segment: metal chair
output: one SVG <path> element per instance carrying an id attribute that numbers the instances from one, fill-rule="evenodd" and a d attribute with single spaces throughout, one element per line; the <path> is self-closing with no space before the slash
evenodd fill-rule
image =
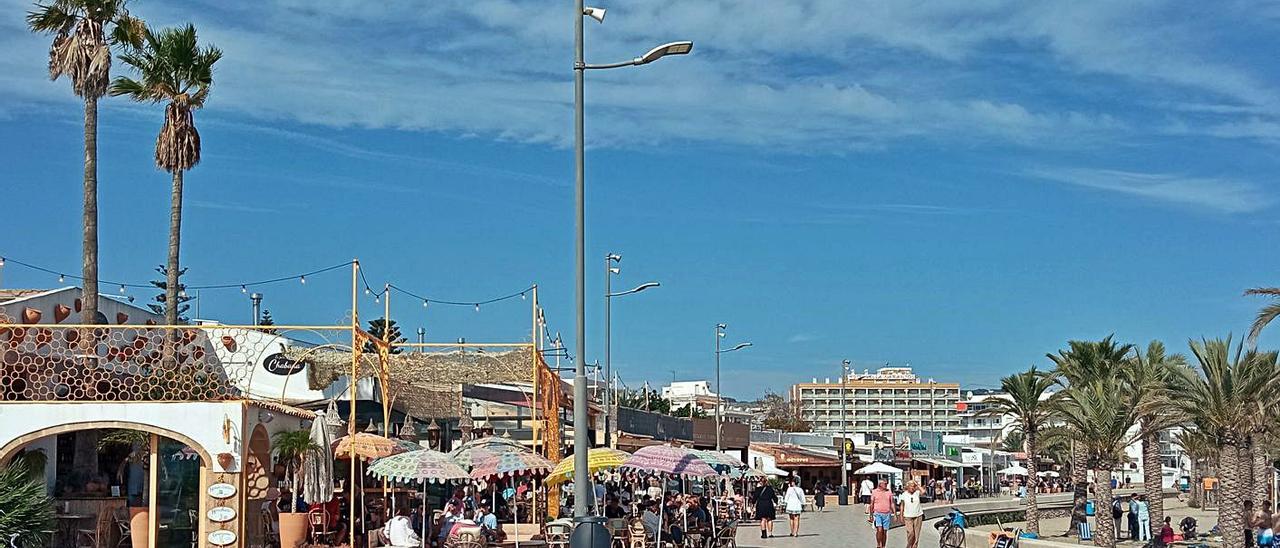
<path id="1" fill-rule="evenodd" d="M 714 540 L 713 548 L 737 548 L 736 539 L 738 525 L 738 521 L 731 521 L 721 528 Z"/>
<path id="2" fill-rule="evenodd" d="M 126 508 L 119 508 L 112 513 L 112 522 L 116 527 L 119 532 L 120 539 L 117 544 L 117 548 L 121 546 L 131 546 L 131 526 Z"/>

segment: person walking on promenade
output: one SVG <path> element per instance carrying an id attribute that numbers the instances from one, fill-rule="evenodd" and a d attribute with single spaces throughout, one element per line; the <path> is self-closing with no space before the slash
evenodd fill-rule
<path id="1" fill-rule="evenodd" d="M 906 548 L 918 548 L 919 538 L 923 520 L 923 507 L 921 501 L 921 491 L 918 482 L 913 480 L 907 483 L 904 491 L 900 496 L 898 502 L 898 509 L 907 534 Z"/>
<path id="2" fill-rule="evenodd" d="M 798 485 L 797 480 L 791 479 L 787 488 L 784 494 L 784 501 L 785 509 L 789 519 L 790 532 L 789 536 L 794 537 L 799 537 L 800 518 L 805 500 L 805 494 L 802 488 Z"/>
<path id="3" fill-rule="evenodd" d="M 865 478 L 860 482 L 859 495 L 859 502 L 865 505 L 870 503 L 870 498 L 875 485 L 870 478 Z"/>
<path id="4" fill-rule="evenodd" d="M 827 487 L 824 482 L 819 481 L 819 482 L 815 484 L 814 495 L 814 501 L 818 512 L 823 512 L 826 504 L 825 498 Z"/>
<path id="5" fill-rule="evenodd" d="M 872 492 L 868 506 L 868 522 L 873 524 L 878 548 L 885 548 L 887 532 L 891 525 L 895 511 L 892 493 L 888 489 L 888 482 L 881 479 L 876 489 Z"/>
<path id="6" fill-rule="evenodd" d="M 767 538 L 772 536 L 773 522 L 776 518 L 776 511 L 777 493 L 767 481 L 762 481 L 756 492 L 755 497 L 756 519 L 760 520 L 761 538 Z"/>

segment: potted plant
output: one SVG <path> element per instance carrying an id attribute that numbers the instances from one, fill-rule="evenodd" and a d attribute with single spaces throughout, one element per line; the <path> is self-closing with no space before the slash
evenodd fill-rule
<path id="1" fill-rule="evenodd" d="M 296 504 L 298 489 L 301 485 L 301 465 L 303 457 L 309 452 L 320 449 L 312 440 L 307 430 L 277 432 L 273 437 L 272 446 L 278 462 L 285 464 L 289 498 L 286 510 L 279 513 L 279 535 L 282 548 L 294 548 L 306 540 L 308 525 L 306 513 L 297 512 Z"/>
<path id="2" fill-rule="evenodd" d="M 97 447 L 100 452 L 116 447 L 124 447 L 128 449 L 128 454 L 117 471 L 117 481 L 126 487 L 127 504 L 130 518 L 130 537 L 133 548 L 147 548 L 149 540 L 150 526 L 148 505 L 144 503 L 141 492 L 135 493 L 128 489 L 124 476 L 127 468 L 131 476 L 128 484 L 135 484 L 138 478 L 133 478 L 132 474 L 146 474 L 146 467 L 149 463 L 151 434 L 139 430 L 117 429 L 108 431 L 98 442 Z"/>

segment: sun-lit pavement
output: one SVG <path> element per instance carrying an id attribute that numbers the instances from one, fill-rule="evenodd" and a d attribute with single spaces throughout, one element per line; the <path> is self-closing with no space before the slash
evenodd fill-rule
<path id="1" fill-rule="evenodd" d="M 774 538 L 760 539 L 758 522 L 745 522 L 740 526 L 737 538 L 738 546 L 742 548 L 822 548 L 875 547 L 874 531 L 866 520 L 865 507 L 860 505 L 844 506 L 828 506 L 825 512 L 807 512 L 802 514 L 800 537 L 796 538 L 788 537 L 788 523 L 784 515 L 774 523 Z M 905 546 L 905 531 L 901 528 L 895 528 L 889 532 L 887 548 L 901 548 Z M 921 548 L 938 546 L 937 535 L 931 531 L 932 525 L 926 522 L 920 543 Z"/>

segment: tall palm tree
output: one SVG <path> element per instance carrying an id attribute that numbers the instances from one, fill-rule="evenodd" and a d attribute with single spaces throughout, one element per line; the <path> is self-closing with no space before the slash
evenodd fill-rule
<path id="1" fill-rule="evenodd" d="M 987 399 L 989 406 L 980 412 L 979 416 L 1011 417 L 1014 425 L 1022 432 L 1028 472 L 1026 507 L 1027 530 L 1039 534 L 1039 517 L 1037 501 L 1039 434 L 1053 419 L 1053 404 L 1047 396 L 1049 390 L 1056 384 L 1055 379 L 1032 366 L 1029 370 L 1004 377 L 1001 382 L 1002 390 L 1009 397 Z"/>
<path id="2" fill-rule="evenodd" d="M 1060 418 L 1076 436 L 1076 446 L 1083 449 L 1086 465 L 1094 471 L 1094 486 L 1098 508 L 1106 509 L 1111 507 L 1113 499 L 1111 483 L 1113 470 L 1124 457 L 1124 449 L 1132 440 L 1130 429 L 1138 423 L 1139 395 L 1120 374 L 1105 375 L 1072 385 L 1055 396 L 1055 404 Z M 1093 535 L 1095 545 L 1114 548 L 1116 540 L 1114 519 L 1110 511 L 1103 510 L 1096 513 L 1097 533 Z"/>
<path id="3" fill-rule="evenodd" d="M 1179 370 L 1187 368 L 1185 357 L 1179 354 L 1168 355 L 1161 341 L 1150 341 L 1144 354 L 1140 349 L 1135 349 L 1134 358 L 1124 370 L 1124 378 L 1137 393 L 1137 398 L 1141 403 L 1138 409 L 1138 415 L 1143 434 L 1140 438 L 1142 449 L 1143 482 L 1145 494 L 1148 498 L 1151 524 L 1163 523 L 1163 508 L 1162 467 L 1159 450 L 1159 433 L 1182 422 L 1174 411 L 1172 383 L 1183 376 Z"/>
<path id="4" fill-rule="evenodd" d="M 184 173 L 200 162 L 201 143 L 194 121 L 194 110 L 204 107 L 213 81 L 213 65 L 221 58 L 222 52 L 213 46 L 199 47 L 195 27 L 189 24 L 184 27 L 165 29 L 157 33 L 147 28 L 143 46 L 136 51 L 121 55 L 119 59 L 139 73 L 140 80 L 119 76 L 110 86 L 112 96 L 124 95 L 138 102 L 166 103 L 165 119 L 156 143 L 156 166 L 172 174 L 172 187 L 165 297 L 165 320 L 167 325 L 177 325 L 178 319 L 179 257 Z"/>
<path id="5" fill-rule="evenodd" d="M 1248 337 L 1250 344 L 1255 344 L 1257 339 L 1261 332 L 1271 321 L 1280 316 L 1280 287 L 1268 287 L 1264 288 L 1253 288 L 1245 291 L 1244 295 L 1254 295 L 1269 296 L 1273 298 L 1272 302 L 1262 308 L 1259 312 L 1257 317 L 1251 327 Z"/>
<path id="6" fill-rule="evenodd" d="M 1112 334 L 1099 341 L 1069 341 L 1068 348 L 1047 356 L 1055 365 L 1053 372 L 1059 384 L 1065 388 L 1073 385 L 1084 384 L 1094 379 L 1113 376 L 1127 359 L 1134 346 L 1115 342 Z M 1085 507 L 1088 495 L 1087 473 L 1089 468 L 1086 461 L 1087 456 L 1084 446 L 1079 443 L 1072 443 L 1070 451 L 1071 456 L 1070 477 L 1073 487 L 1073 502 L 1072 517 L 1066 535 L 1076 534 L 1078 524 L 1086 519 Z"/>
<path id="7" fill-rule="evenodd" d="M 116 46 L 131 48 L 140 45 L 144 25 L 141 20 L 131 16 L 126 8 L 126 0 L 55 0 L 48 4 L 36 3 L 25 19 L 32 32 L 52 34 L 54 38 L 49 53 L 48 69 L 52 80 L 65 75 L 71 80 L 73 92 L 84 100 L 84 150 L 82 231 L 82 324 L 95 324 L 98 319 L 98 222 L 97 199 L 97 146 L 98 100 L 107 92 L 111 60 L 111 47 Z"/>
<path id="8" fill-rule="evenodd" d="M 1190 349 L 1199 366 L 1199 372 L 1188 372 L 1183 380 L 1181 397 L 1176 399 L 1181 413 L 1190 419 L 1196 428 L 1212 441 L 1218 452 L 1221 493 L 1219 500 L 1219 524 L 1225 546 L 1243 546 L 1244 522 L 1242 512 L 1243 501 L 1251 494 L 1245 492 L 1244 471 L 1251 463 L 1241 461 L 1241 456 L 1246 454 L 1248 439 L 1255 428 L 1258 400 L 1267 398 L 1280 384 L 1280 377 L 1277 373 L 1275 352 L 1261 353 L 1251 350 L 1244 353 L 1243 342 L 1232 351 L 1230 337 L 1222 339 L 1190 341 Z"/>

